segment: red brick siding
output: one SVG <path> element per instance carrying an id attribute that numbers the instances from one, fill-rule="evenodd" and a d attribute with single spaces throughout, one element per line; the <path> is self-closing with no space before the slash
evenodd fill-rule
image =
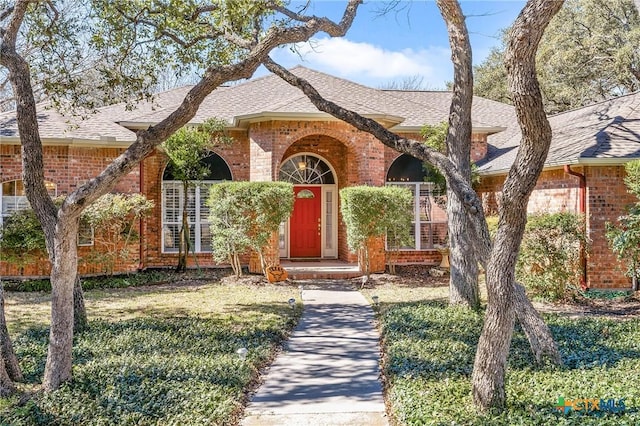
<path id="1" fill-rule="evenodd" d="M 614 222 L 618 216 L 624 213 L 626 207 L 637 200 L 627 192 L 623 180 L 625 174 L 623 166 L 611 166 L 609 167 L 586 167 L 585 171 L 587 186 L 587 214 L 589 218 L 587 227 L 588 235 L 591 241 L 591 248 L 588 258 L 587 268 L 588 274 L 588 282 L 591 287 L 604 288 L 630 288 L 630 279 L 624 275 L 624 266 L 617 261 L 615 256 L 610 249 L 605 234 L 605 223 Z"/>
<path id="2" fill-rule="evenodd" d="M 625 211 L 625 207 L 635 201 L 627 192 L 623 182 L 624 166 L 597 166 L 579 167 L 573 166 L 572 170 L 585 175 L 587 188 L 586 194 L 587 200 L 586 204 L 587 234 L 591 242 L 587 262 L 587 285 L 592 288 L 629 288 L 630 284 L 629 279 L 623 275 L 623 268 L 609 248 L 605 233 L 605 223 L 614 220 Z M 579 179 L 564 173 L 562 169 L 543 171 L 531 196 L 528 207 L 528 213 L 566 211 L 579 212 Z M 477 189 L 483 201 L 485 212 L 496 213 L 504 176 L 483 177 Z"/>
<path id="3" fill-rule="evenodd" d="M 119 155 L 124 151 L 120 148 L 105 148 L 54 146 L 47 145 L 43 147 L 45 180 L 56 183 L 57 195 L 65 195 L 77 188 L 88 180 L 96 176 Z M 2 145 L 0 147 L 0 182 L 22 179 L 21 149 L 19 145 Z M 20 270 L 14 265 L 10 265 L 5 262 L 0 262 L 0 274 L 7 276 L 42 276 L 49 275 L 50 266 L 45 256 L 41 261 Z M 119 180 L 113 191 L 128 193 L 139 193 L 139 170 L 137 166 L 133 171 Z M 79 273 L 84 274 L 99 272 L 101 268 L 98 264 L 90 266 L 81 260 L 90 252 L 91 247 L 79 247 Z M 136 257 L 121 263 L 117 266 L 117 270 L 135 270 L 138 263 L 138 256 L 137 243 L 130 248 Z"/>

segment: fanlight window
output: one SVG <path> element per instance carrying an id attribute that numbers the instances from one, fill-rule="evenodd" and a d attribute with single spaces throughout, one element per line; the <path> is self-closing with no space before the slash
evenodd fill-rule
<path id="1" fill-rule="evenodd" d="M 311 191 L 307 189 L 305 189 L 297 193 L 297 198 L 302 199 L 310 199 L 315 198 L 315 194 Z"/>
<path id="2" fill-rule="evenodd" d="M 333 173 L 327 163 L 317 157 L 303 154 L 292 157 L 283 163 L 280 170 L 279 177 L 280 180 L 296 184 L 335 184 L 335 179 Z"/>

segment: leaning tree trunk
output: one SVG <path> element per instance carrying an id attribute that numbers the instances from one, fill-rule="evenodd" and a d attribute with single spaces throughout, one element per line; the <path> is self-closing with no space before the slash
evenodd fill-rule
<path id="1" fill-rule="evenodd" d="M 514 327 L 515 314 L 510 290 L 511 286 L 509 279 L 503 276 L 508 268 L 499 264 L 505 262 L 497 257 L 493 262 L 489 262 L 487 276 L 488 303 L 482 333 L 478 343 L 472 377 L 472 389 L 474 403 L 483 410 L 489 408 L 503 409 L 506 400 L 505 395 L 505 376 L 507 359 Z"/>
<path id="2" fill-rule="evenodd" d="M 88 323 L 85 303 L 83 293 L 80 277 L 77 273 L 76 278 L 74 285 L 73 293 L 74 305 L 74 332 L 77 333 L 82 331 L 87 328 Z"/>
<path id="3" fill-rule="evenodd" d="M 8 331 L 5 315 L 4 298 L 4 289 L 2 284 L 0 281 L 0 353 L 6 372 L 11 380 L 16 381 L 22 381 L 23 377 Z"/>
<path id="4" fill-rule="evenodd" d="M 458 2 L 449 0 L 438 0 L 437 4 L 447 25 L 451 50 L 451 56 L 454 67 L 453 93 L 450 109 L 448 131 L 446 137 L 446 145 L 448 157 L 468 183 L 471 177 L 471 136 L 472 130 L 471 113 L 473 93 L 472 52 L 464 16 Z M 447 189 L 447 213 L 449 244 L 450 276 L 450 293 L 449 300 L 451 305 L 464 305 L 475 309 L 479 307 L 478 266 L 469 233 L 466 228 L 466 209 L 454 191 Z"/>
<path id="5" fill-rule="evenodd" d="M 561 366 L 562 362 L 557 345 L 549 328 L 526 295 L 524 287 L 515 282 L 515 297 L 514 301 L 515 305 L 516 317 L 529 341 L 531 349 L 538 364 L 543 364 L 546 362 Z"/>
<path id="6" fill-rule="evenodd" d="M 462 305 L 476 310 L 480 305 L 478 278 L 479 271 L 473 246 L 469 240 L 470 236 L 466 229 L 467 220 L 463 205 L 453 191 L 448 190 L 447 211 L 447 216 L 449 236 L 449 254 L 450 270 L 449 301 L 450 305 Z"/>
<path id="7" fill-rule="evenodd" d="M 76 240 L 78 228 L 78 220 L 62 216 L 59 220 L 54 239 L 54 249 L 51 274 L 52 293 L 51 310 L 51 322 L 48 352 L 43 381 L 43 386 L 46 391 L 57 389 L 61 384 L 71 379 L 74 312 L 70 308 L 74 306 L 74 285 L 77 273 L 77 253 Z"/>
<path id="8" fill-rule="evenodd" d="M 522 134 L 522 140 L 514 162 L 504 183 L 500 206 L 498 230 L 488 263 L 487 276 L 488 308 L 482 333 L 479 340 L 472 378 L 472 391 L 475 404 L 482 412 L 492 408 L 503 409 L 505 404 L 504 379 L 507 358 L 513 327 L 514 308 L 513 301 L 516 297 L 515 276 L 515 267 L 526 222 L 528 200 L 544 165 L 551 141 L 551 129 L 545 113 L 536 74 L 535 60 L 537 47 L 547 25 L 562 5 L 563 1 L 529 0 L 510 30 L 505 59 L 509 85 Z"/>

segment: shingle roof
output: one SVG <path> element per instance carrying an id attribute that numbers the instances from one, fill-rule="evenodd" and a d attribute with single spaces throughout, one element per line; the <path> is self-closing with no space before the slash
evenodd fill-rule
<path id="1" fill-rule="evenodd" d="M 65 116 L 53 108 L 49 108 L 44 104 L 39 104 L 37 116 L 41 138 L 46 139 L 60 139 L 90 141 L 121 142 L 127 143 L 135 140 L 135 134 L 129 130 L 104 117 L 100 114 L 92 114 L 85 118 L 74 116 Z M 0 114 L 0 138 L 18 138 L 19 136 L 15 111 L 11 111 Z"/>
<path id="2" fill-rule="evenodd" d="M 324 97 L 361 114 L 384 119 L 397 130 L 420 128 L 427 123 L 435 124 L 447 119 L 448 114 L 450 94 L 445 92 L 401 92 L 376 89 L 299 66 L 292 69 L 294 73 L 311 82 Z M 44 105 L 39 105 L 40 130 L 42 139 L 75 138 L 84 138 L 91 141 L 114 138 L 118 141 L 132 141 L 136 138 L 133 132 L 122 127 L 136 128 L 159 122 L 175 110 L 192 86 L 187 86 L 156 94 L 153 101 L 137 103 L 134 109 L 129 109 L 124 103 L 102 108 L 84 120 L 66 117 L 53 110 L 43 110 Z M 276 114 L 283 117 L 289 114 L 293 116 L 306 115 L 326 119 L 332 118 L 327 114 L 320 112 L 299 89 L 291 86 L 277 76 L 269 75 L 234 86 L 218 88 L 205 99 L 191 123 L 200 123 L 209 118 L 214 117 L 225 120 L 232 126 L 242 125 L 242 121 L 260 115 Z M 474 113 L 478 116 L 474 123 L 475 127 L 494 128 L 495 124 L 489 108 L 481 107 L 489 101 L 478 98 L 479 108 L 474 107 Z M 0 114 L 0 136 L 18 137 L 14 112 Z"/>
<path id="3" fill-rule="evenodd" d="M 577 163 L 591 160 L 640 158 L 640 92 L 549 117 L 554 136 L 546 166 Z M 398 131 L 412 131 L 426 124 L 435 124 L 447 120 L 452 92 L 383 90 L 372 88 L 299 66 L 292 69 L 294 73 L 310 81 L 324 97 L 364 115 L 383 118 Z M 73 139 L 102 144 L 114 142 L 127 143 L 135 141 L 135 133 L 124 126 L 132 128 L 157 123 L 175 110 L 192 86 L 186 86 L 156 94 L 153 101 L 139 103 L 131 111 L 125 103 L 102 108 L 85 119 L 64 116 L 55 110 L 39 104 L 38 117 L 42 139 Z M 250 120 L 271 114 L 283 117 L 288 115 L 324 119 L 331 118 L 326 114 L 318 111 L 305 95 L 276 76 L 268 75 L 233 86 L 218 88 L 206 98 L 191 122 L 196 123 L 215 117 L 225 120 L 232 126 L 240 126 Z M 474 128 L 492 133 L 504 129 L 489 136 L 488 156 L 479 165 L 480 173 L 503 173 L 512 165 L 520 140 L 520 133 L 513 106 L 474 96 L 472 115 Z M 18 133 L 14 112 L 0 113 L 0 139 L 17 139 Z"/>
<path id="4" fill-rule="evenodd" d="M 550 150 L 545 165 L 546 167 L 568 164 L 615 161 L 622 162 L 635 158 L 640 158 L 640 91 L 549 117 L 553 135 Z M 489 152 L 486 160 L 479 164 L 480 173 L 498 173 L 506 171 L 514 161 L 520 139 L 519 131 Z"/>

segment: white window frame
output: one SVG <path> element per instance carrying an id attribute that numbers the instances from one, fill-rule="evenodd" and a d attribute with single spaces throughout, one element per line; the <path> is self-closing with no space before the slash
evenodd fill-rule
<path id="1" fill-rule="evenodd" d="M 166 226 L 177 226 L 178 231 L 182 223 L 182 215 L 184 200 L 184 184 L 180 181 L 162 180 L 162 187 L 161 199 L 162 207 L 162 230 L 161 235 L 162 253 L 169 254 L 178 253 L 179 249 L 177 245 L 174 249 L 167 249 L 165 242 Z M 194 207 L 193 212 L 188 208 L 188 222 L 190 235 L 193 239 L 194 246 L 193 249 L 195 253 L 211 253 L 211 248 L 203 250 L 202 231 L 202 226 L 209 226 L 207 201 L 210 186 L 223 181 L 202 181 L 190 186 L 189 190 L 193 189 L 194 193 Z M 178 193 L 178 209 L 176 221 L 166 221 L 166 214 L 167 208 L 165 191 L 169 185 L 174 186 Z"/>
<path id="2" fill-rule="evenodd" d="M 440 224 L 447 224 L 447 221 L 421 220 L 420 201 L 420 191 L 422 186 L 429 185 L 429 182 L 387 182 L 387 185 L 393 185 L 408 188 L 413 190 L 414 197 L 413 208 L 413 216 L 412 223 L 414 230 L 414 247 L 404 247 L 399 250 L 404 251 L 417 251 L 436 250 L 438 246 L 428 247 L 422 247 L 422 237 L 421 229 L 423 224 L 429 224 L 433 225 Z"/>
<path id="3" fill-rule="evenodd" d="M 20 179 L 13 179 L 15 180 L 5 181 L 0 183 L 0 226 L 2 226 L 4 219 L 16 211 L 22 210 L 30 208 L 30 204 L 24 192 L 22 188 L 22 195 L 5 195 L 3 194 L 5 184 L 9 183 L 13 183 L 14 189 L 14 194 L 18 192 L 17 186 L 19 182 L 23 181 Z M 49 181 L 45 181 L 45 184 L 50 196 L 54 197 L 57 196 L 57 185 L 54 183 Z M 7 208 L 6 204 L 9 199 L 12 199 L 11 206 Z"/>

